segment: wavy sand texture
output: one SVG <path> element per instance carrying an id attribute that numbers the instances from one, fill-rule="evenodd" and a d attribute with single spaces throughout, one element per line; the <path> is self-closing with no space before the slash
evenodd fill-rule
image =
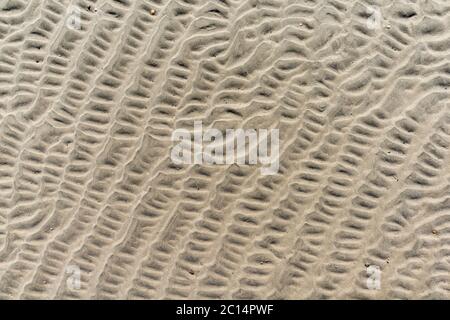
<path id="1" fill-rule="evenodd" d="M 450 20 L 449 0 L 26 0 L 2 0 L 0 15 L 0 299 L 58 298 L 93 299 L 230 298 L 325 299 L 344 298 L 450 298 Z M 278 128 L 280 132 L 280 169 L 277 175 L 262 176 L 259 165 L 175 165 L 170 158 L 174 128 L 191 128 L 195 119 L 215 128 Z M 368 268 L 379 267 L 380 289 L 368 286 Z M 67 22 L 72 8 L 80 8 L 80 29 Z M 72 281 L 78 267 L 81 282 Z"/>

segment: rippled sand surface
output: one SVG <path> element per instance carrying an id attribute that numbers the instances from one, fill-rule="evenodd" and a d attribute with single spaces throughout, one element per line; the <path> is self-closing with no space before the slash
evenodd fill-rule
<path id="1" fill-rule="evenodd" d="M 411 299 L 450 298 L 450 12 L 448 0 L 5 0 L 0 1 L 0 299 L 267 299 Z M 274 175 L 261 175 L 260 165 L 174 164 L 170 156 L 174 129 L 192 128 L 194 121 L 202 121 L 204 126 L 218 128 L 280 129 L 280 170 Z M 79 25 L 72 16 L 79 12 Z"/>

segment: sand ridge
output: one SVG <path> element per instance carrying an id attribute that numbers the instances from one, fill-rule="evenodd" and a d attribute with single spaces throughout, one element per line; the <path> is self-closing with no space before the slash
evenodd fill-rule
<path id="1" fill-rule="evenodd" d="M 450 205 L 449 180 L 450 116 L 449 109 L 450 59 L 450 4 L 445 0 L 10 0 L 0 1 L 0 299 L 375 299 L 450 298 Z M 211 129 L 278 129 L 280 133 L 280 169 L 275 175 L 261 175 L 260 165 L 174 164 L 170 156 L 173 131 L 182 128 L 192 130 L 196 120 Z M 80 20 L 72 25 L 75 12 Z"/>

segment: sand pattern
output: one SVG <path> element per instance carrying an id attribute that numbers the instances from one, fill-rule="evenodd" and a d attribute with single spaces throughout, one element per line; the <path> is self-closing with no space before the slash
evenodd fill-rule
<path id="1" fill-rule="evenodd" d="M 450 1 L 444 0 L 31 0 L 0 0 L 0 299 L 450 299 L 450 45 Z M 274 175 L 261 175 L 260 165 L 175 165 L 170 156 L 174 129 L 191 128 L 196 119 L 213 128 L 278 128 L 280 132 L 280 171 Z M 370 266 L 379 269 L 380 288 L 368 286 Z M 80 26 L 72 26 L 70 9 L 79 13 Z M 79 271 L 79 286 L 73 287 L 74 269 Z"/>

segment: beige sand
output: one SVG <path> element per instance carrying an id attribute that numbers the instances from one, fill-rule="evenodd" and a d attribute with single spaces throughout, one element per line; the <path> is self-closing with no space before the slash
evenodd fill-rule
<path id="1" fill-rule="evenodd" d="M 450 298 L 450 59 L 450 1 L 444 0 L 2 0 L 0 15 L 0 299 L 56 298 L 111 299 L 214 298 L 352 299 L 369 298 Z M 214 128 L 278 128 L 280 132 L 280 171 L 276 175 L 262 176 L 258 165 L 174 165 L 170 157 L 173 129 L 192 127 L 194 119 Z M 80 8 L 80 29 L 71 15 Z"/>

